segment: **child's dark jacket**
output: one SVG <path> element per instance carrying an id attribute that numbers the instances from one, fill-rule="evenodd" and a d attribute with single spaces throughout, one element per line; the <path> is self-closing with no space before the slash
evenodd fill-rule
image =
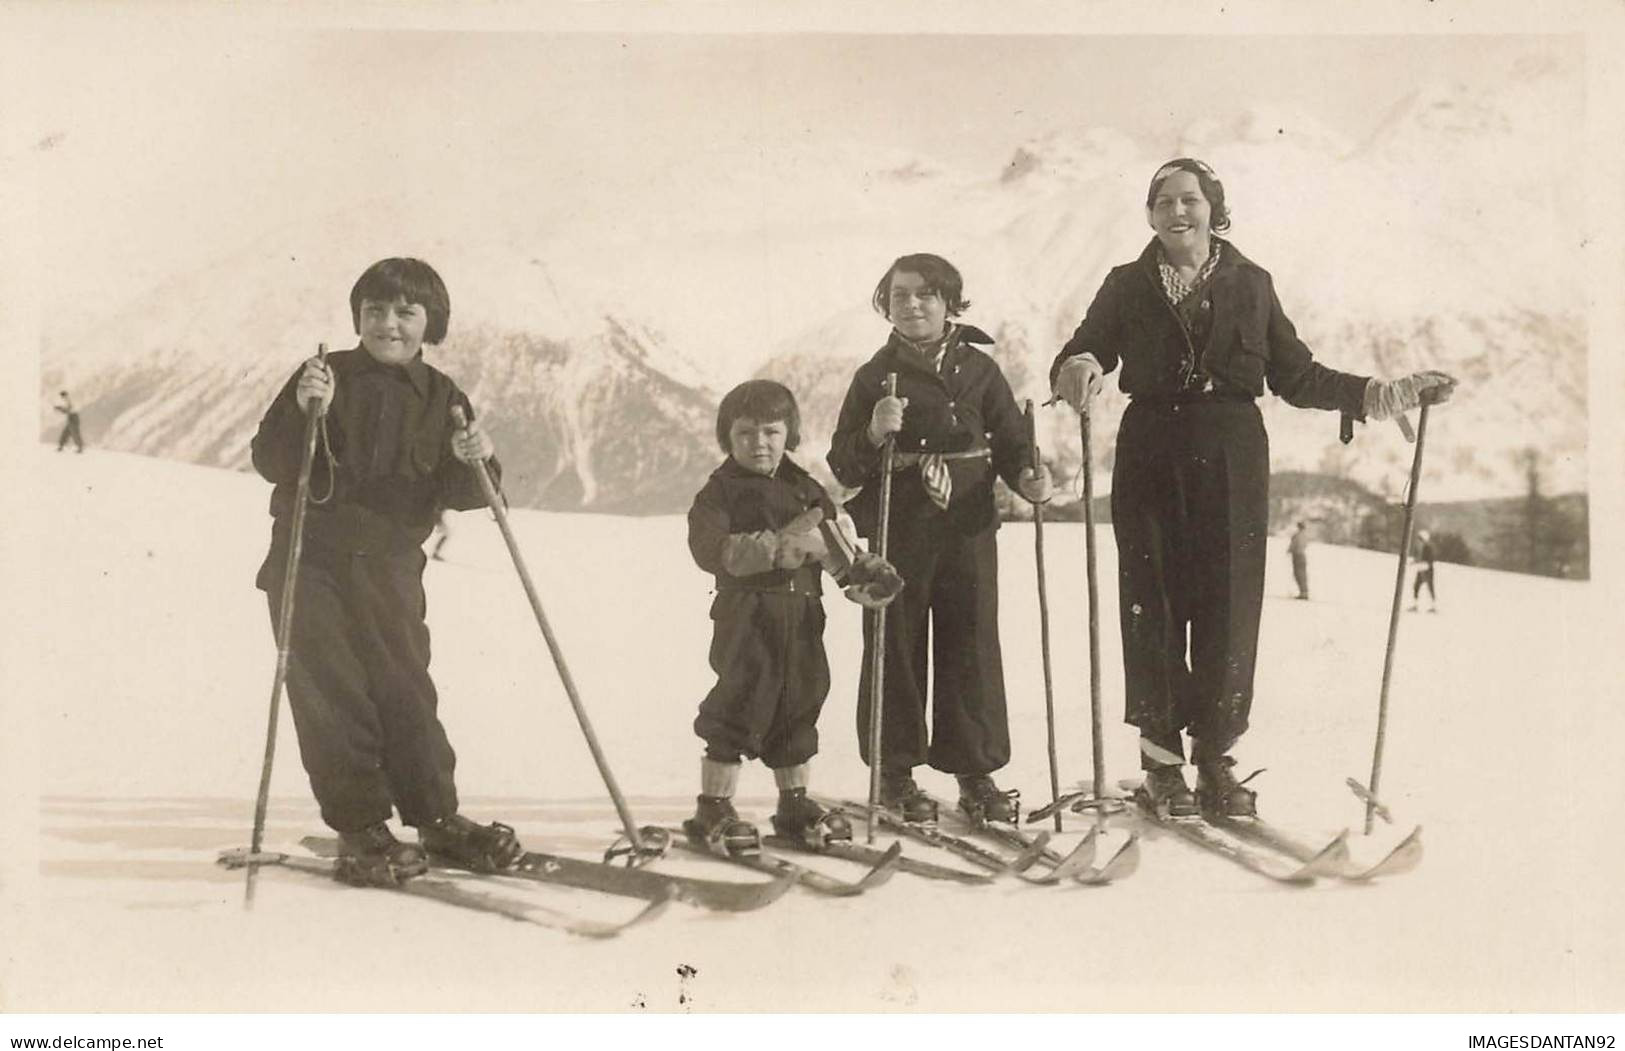
<path id="1" fill-rule="evenodd" d="M 902 430 L 896 435 L 896 452 L 905 454 L 958 453 L 989 448 L 989 457 L 950 459 L 946 464 L 952 480 L 952 495 L 946 513 L 937 509 L 924 491 L 918 469 L 908 468 L 895 473 L 890 520 L 896 526 L 918 518 L 945 514 L 954 531 L 967 536 L 998 527 L 992 484 L 995 473 L 1014 489 L 1029 457 L 1024 420 L 1008 383 L 994 358 L 972 344 L 992 344 L 992 339 L 976 327 L 959 325 L 950 337 L 940 373 L 930 370 L 902 346 L 895 332 L 884 347 L 857 369 L 841 408 L 827 459 L 835 478 L 845 486 L 863 490 L 846 505 L 859 535 L 872 538 L 878 529 L 879 494 L 881 452 L 869 439 L 867 433 L 874 405 L 883 395 L 887 373 L 898 375 L 897 396 L 908 399 Z"/>
<path id="2" fill-rule="evenodd" d="M 707 744 L 707 756 L 721 761 L 758 756 L 773 769 L 805 763 L 818 750 L 817 720 L 829 688 L 829 669 L 822 641 L 825 618 L 820 599 L 820 565 L 815 561 L 795 569 L 769 569 L 737 576 L 728 571 L 730 544 L 750 546 L 750 534 L 772 534 L 809 508 L 820 507 L 832 519 L 836 510 L 820 484 L 798 465 L 786 457 L 772 478 L 750 471 L 730 459 L 715 470 L 696 497 L 688 517 L 688 543 L 696 564 L 714 575 L 717 592 L 710 609 L 714 627 L 709 659 L 718 681 L 701 703 L 693 729 Z"/>
<path id="3" fill-rule="evenodd" d="M 473 419 L 468 399 L 450 378 L 417 357 L 402 367 L 379 363 L 360 347 L 327 356 L 337 386 L 325 420 L 331 457 L 318 445 L 311 481 L 312 502 L 306 512 L 304 542 L 318 558 L 323 552 L 390 556 L 420 552 L 441 508 L 464 510 L 486 505 L 475 471 L 451 455 L 452 406 L 460 406 Z M 269 507 L 274 518 L 273 551 L 285 544 L 297 483 L 306 415 L 296 396 L 299 373 L 294 373 L 268 409 L 252 442 L 252 461 L 257 471 L 275 486 Z M 269 557 L 258 584 L 264 588 L 268 573 L 281 573 L 281 563 Z M 494 459 L 487 462 L 494 478 L 500 478 L 500 468 Z"/>

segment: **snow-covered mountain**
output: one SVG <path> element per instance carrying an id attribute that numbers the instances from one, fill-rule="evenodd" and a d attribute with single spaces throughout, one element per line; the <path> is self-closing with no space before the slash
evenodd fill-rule
<path id="1" fill-rule="evenodd" d="M 786 379 L 804 403 L 804 464 L 819 465 L 850 370 L 883 342 L 887 325 L 867 308 L 868 292 L 892 256 L 925 249 L 947 255 L 966 273 L 970 320 L 991 332 L 1018 397 L 1046 398 L 1048 365 L 1112 265 L 1134 257 L 1149 237 L 1141 205 L 1145 177 L 1168 155 L 1197 154 L 1215 164 L 1230 191 L 1236 245 L 1273 273 L 1286 310 L 1324 363 L 1384 377 L 1427 366 L 1457 373 L 1465 387 L 1430 434 L 1426 494 L 1438 499 L 1517 493 L 1522 477 L 1513 454 L 1540 449 L 1552 490 L 1586 487 L 1586 354 L 1578 219 L 1556 194 L 1575 153 L 1572 129 L 1553 118 L 1553 70 L 1529 67 L 1492 92 L 1447 83 L 1423 85 L 1356 143 L 1284 106 L 1206 120 L 1166 143 L 1148 144 L 1114 127 L 1064 128 L 1016 145 L 996 171 L 962 172 L 934 160 L 791 143 L 719 175 L 697 154 L 692 168 L 641 181 L 622 171 L 577 207 L 520 192 L 522 172 L 434 199 L 365 202 L 278 230 L 162 287 L 118 316 L 93 320 L 45 349 L 44 391 L 71 387 L 92 441 L 116 449 L 240 468 L 259 412 L 317 338 L 352 346 L 345 294 L 360 267 L 381 255 L 411 253 L 433 260 L 454 292 L 451 337 L 430 359 L 463 383 L 491 424 L 516 503 L 547 508 L 646 512 L 680 510 L 716 459 L 711 416 L 720 393 L 752 373 Z M 1338 474 L 1390 495 L 1402 487 L 1411 452 L 1392 428 L 1369 429 L 1349 448 L 1338 446 L 1336 419 L 1264 399 L 1276 467 Z M 1057 409 L 1043 414 L 1043 441 L 1062 478 L 1075 474 L 1079 453 L 1075 418 Z M 1096 454 L 1104 468 L 1123 399 L 1111 390 L 1096 428 Z"/>

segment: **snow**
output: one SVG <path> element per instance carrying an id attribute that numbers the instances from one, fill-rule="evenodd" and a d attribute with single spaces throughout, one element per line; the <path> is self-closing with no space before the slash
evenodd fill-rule
<path id="1" fill-rule="evenodd" d="M 100 451 L 59 455 L 42 446 L 36 458 L 41 600 L 29 605 L 31 661 L 6 667 L 9 716 L 32 737 L 6 736 L 35 836 L 7 836 L 0 1005 L 8 1012 L 604 1011 L 1617 1011 L 1625 983 L 1617 850 L 1606 835 L 1623 815 L 1610 749 L 1619 739 L 1617 643 L 1604 641 L 1602 596 L 1593 586 L 1441 565 L 1440 612 L 1402 618 L 1382 786 L 1403 830 L 1423 824 L 1428 856 L 1417 872 L 1376 885 L 1283 889 L 1166 837 L 1146 841 L 1140 873 L 1111 887 L 947 886 L 903 876 L 859 899 L 822 899 L 798 890 L 758 914 L 721 915 L 681 906 L 614 941 L 597 942 L 270 869 L 261 874 L 254 910 L 243 910 L 243 878 L 213 865 L 217 852 L 248 843 L 274 657 L 265 602 L 251 583 L 267 539 L 267 486 L 254 476 Z M 641 823 L 675 823 L 693 804 L 700 746 L 689 725 L 707 686 L 708 581 L 687 559 L 680 516 L 639 519 L 516 511 L 512 523 L 606 754 Z M 465 813 L 513 822 L 532 847 L 591 857 L 611 840 L 617 824 L 493 522 L 473 512 L 455 517 L 446 563 L 430 563 L 426 579 L 443 716 L 457 751 Z M 1253 728 L 1238 753 L 1243 773 L 1262 765 L 1261 805 L 1279 823 L 1327 836 L 1363 815 L 1342 779 L 1368 776 L 1394 563 L 1377 553 L 1311 545 L 1312 602 L 1292 602 L 1284 537 L 1273 541 Z M 1048 784 L 1030 524 L 1001 531 L 1002 628 L 1016 758 L 1000 779 L 1040 802 Z M 1053 523 L 1045 529 L 1063 784 L 1089 776 L 1082 526 Z M 854 747 L 857 608 L 832 596 L 826 637 L 836 684 L 825 711 L 815 788 L 856 797 L 868 784 Z M 1122 723 L 1113 541 L 1100 530 L 1104 710 L 1110 776 L 1134 774 L 1134 736 Z M 323 833 L 283 710 L 266 846 L 296 852 L 300 836 Z M 631 916 L 638 902 L 547 888 L 520 889 L 551 908 L 608 919 Z M 742 812 L 765 823 L 774 790 L 767 770 L 748 764 L 739 791 Z M 736 872 L 702 860 L 671 859 L 669 866 L 730 879 Z M 1402 833 L 1386 829 L 1354 849 L 1372 857 Z M 950 794 L 949 777 L 921 770 L 927 788 Z"/>

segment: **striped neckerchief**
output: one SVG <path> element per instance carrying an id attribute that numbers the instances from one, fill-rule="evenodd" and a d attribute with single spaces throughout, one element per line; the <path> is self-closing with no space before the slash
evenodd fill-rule
<path id="1" fill-rule="evenodd" d="M 1187 282 L 1181 279 L 1178 269 L 1168 261 L 1166 251 L 1159 241 L 1157 251 L 1157 265 L 1162 288 L 1169 302 L 1176 306 L 1198 289 L 1211 277 L 1220 259 L 1221 245 L 1217 239 L 1210 238 L 1208 257 L 1191 280 Z"/>
<path id="2" fill-rule="evenodd" d="M 956 341 L 960 327 L 950 323 L 942 336 L 934 340 L 922 341 L 911 340 L 900 332 L 896 332 L 898 339 L 921 363 L 929 363 L 932 371 L 940 375 L 948 348 Z"/>

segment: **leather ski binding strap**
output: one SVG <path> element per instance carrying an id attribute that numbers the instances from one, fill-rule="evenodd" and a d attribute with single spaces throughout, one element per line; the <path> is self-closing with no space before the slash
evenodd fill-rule
<path id="1" fill-rule="evenodd" d="M 637 830 L 641 845 L 633 845 L 623 833 L 604 851 L 603 860 L 607 864 L 624 859 L 627 868 L 635 868 L 666 856 L 670 847 L 671 835 L 666 829 L 656 826 L 646 826 Z"/>

